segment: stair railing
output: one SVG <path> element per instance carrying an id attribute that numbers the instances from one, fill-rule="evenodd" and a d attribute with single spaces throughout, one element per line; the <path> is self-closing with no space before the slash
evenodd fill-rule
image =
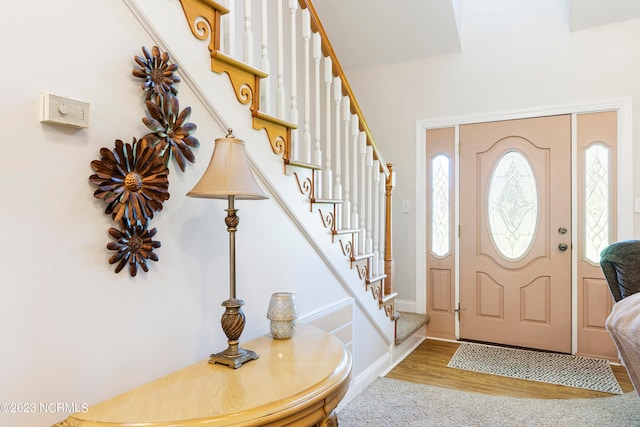
<path id="1" fill-rule="evenodd" d="M 361 110 L 311 0 L 277 0 L 240 0 L 222 3 L 209 0 L 180 0 L 193 35 L 201 40 L 209 40 L 212 72 L 228 74 L 239 102 L 249 105 L 255 129 L 265 129 L 274 153 L 282 156 L 286 167 L 292 169 L 302 195 L 308 196 L 311 210 L 317 209 L 324 224 L 333 238 L 339 240 L 342 250 L 388 316 L 393 320 L 396 315 L 393 307 L 391 237 L 391 198 L 395 180 L 392 167 L 384 162 Z"/>

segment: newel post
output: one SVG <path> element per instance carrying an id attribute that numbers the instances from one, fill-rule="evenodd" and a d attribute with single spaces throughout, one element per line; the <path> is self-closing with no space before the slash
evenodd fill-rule
<path id="1" fill-rule="evenodd" d="M 386 211 L 385 234 L 385 243 L 384 264 L 386 279 L 385 277 L 384 295 L 387 295 L 391 293 L 393 288 L 392 284 L 393 264 L 394 262 L 392 256 L 392 197 L 393 189 L 395 186 L 395 173 L 393 170 L 393 165 L 387 162 L 387 167 L 389 171 L 386 181 Z"/>

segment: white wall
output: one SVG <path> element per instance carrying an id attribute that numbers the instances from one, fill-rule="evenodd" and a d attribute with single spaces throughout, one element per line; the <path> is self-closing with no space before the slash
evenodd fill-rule
<path id="1" fill-rule="evenodd" d="M 515 2 L 509 0 L 461 1 L 462 52 L 380 67 L 347 71 L 350 83 L 386 161 L 393 163 L 397 174 L 397 186 L 394 192 L 394 234 L 395 283 L 401 300 L 414 301 L 416 284 L 415 266 L 425 262 L 415 257 L 415 236 L 424 236 L 425 231 L 415 226 L 415 166 L 416 122 L 424 120 L 444 120 L 448 118 L 578 104 L 629 96 L 635 106 L 640 100 L 640 19 L 573 32 L 569 32 L 562 3 L 554 0 L 531 0 Z M 401 213 L 400 204 L 402 199 L 411 200 L 412 213 Z M 634 127 L 633 134 L 634 148 L 639 138 L 640 128 Z M 636 195 L 640 173 L 635 171 L 633 180 Z M 640 112 L 633 108 L 633 123 L 639 122 Z M 639 229 L 640 219 L 634 215 L 635 231 Z M 638 159 L 638 152 L 634 149 L 634 164 Z"/>
<path id="2" fill-rule="evenodd" d="M 114 224 L 104 212 L 104 203 L 93 197 L 90 162 L 99 158 L 100 147 L 113 148 L 115 138 L 127 142 L 148 132 L 140 120 L 145 113 L 139 79 L 132 77 L 133 55 L 141 55 L 141 46 L 151 47 L 154 42 L 122 1 L 94 0 L 89 2 L 37 0 L 12 4 L 0 13 L 0 35 L 2 72 L 0 106 L 1 147 L 0 166 L 1 233 L 0 326 L 0 402 L 36 403 L 36 413 L 21 414 L 0 413 L 0 425 L 23 426 L 48 425 L 66 418 L 67 411 L 42 412 L 39 403 L 93 404 L 226 348 L 226 339 L 219 326 L 223 300 L 228 298 L 228 235 L 224 224 L 225 202 L 185 198 L 206 167 L 213 148 L 213 140 L 225 134 L 185 82 L 178 84 L 181 108 L 192 106 L 191 121 L 199 126 L 195 135 L 201 142 L 195 165 L 189 164 L 184 174 L 172 165 L 170 176 L 170 198 L 151 223 L 157 230 L 159 263 L 151 262 L 150 271 L 132 278 L 124 271 L 116 275 L 108 262 L 108 228 Z M 244 341 L 269 331 L 266 310 L 270 293 L 285 290 L 295 291 L 301 317 L 350 297 L 333 272 L 274 200 L 237 203 L 241 223 L 237 234 L 238 296 L 246 301 L 247 326 L 242 337 Z M 78 130 L 39 123 L 39 92 L 45 90 L 91 102 L 91 127 Z M 245 140 L 257 137 L 250 134 L 249 114 L 236 102 L 226 76 L 212 77 L 208 93 L 218 107 L 228 105 L 229 120 Z M 354 364 L 354 377 L 366 369 L 369 361 L 383 356 L 389 350 L 380 334 L 365 332 L 370 342 L 355 341 L 365 359 Z M 247 141 L 248 151 L 266 173 L 279 172 L 278 180 L 284 180 L 281 160 L 271 153 L 263 136 L 260 145 Z M 171 28 L 193 41 L 183 16 L 175 12 L 169 19 Z M 208 71 L 207 52 L 203 50 L 184 57 L 185 61 L 200 61 Z M 155 3 L 160 11 L 180 4 L 173 0 Z M 293 207 L 309 212 L 303 197 Z M 356 309 L 358 325 L 366 324 L 366 318 Z M 292 180 L 280 185 L 296 188 Z"/>

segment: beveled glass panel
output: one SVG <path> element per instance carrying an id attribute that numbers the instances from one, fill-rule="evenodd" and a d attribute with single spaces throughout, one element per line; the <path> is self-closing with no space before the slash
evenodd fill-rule
<path id="1" fill-rule="evenodd" d="M 520 152 L 516 150 L 510 150 L 502 155 L 493 169 L 489 183 L 487 210 L 490 235 L 497 250 L 505 259 L 516 260 L 525 255 L 533 242 L 537 226 L 538 208 L 537 184 L 530 164 L 526 157 Z"/>
<path id="2" fill-rule="evenodd" d="M 585 190 L 584 205 L 585 219 L 584 224 L 585 246 L 585 258 L 594 263 L 598 263 L 600 259 L 600 252 L 610 243 L 609 228 L 610 205 L 609 170 L 609 148 L 601 144 L 594 144 L 585 150 Z"/>
<path id="3" fill-rule="evenodd" d="M 434 255 L 439 256 L 444 256 L 448 254 L 450 250 L 450 206 L 449 202 L 450 186 L 450 178 L 449 174 L 450 166 L 450 160 L 445 154 L 439 154 L 432 159 L 431 166 L 431 244 L 431 248 Z"/>

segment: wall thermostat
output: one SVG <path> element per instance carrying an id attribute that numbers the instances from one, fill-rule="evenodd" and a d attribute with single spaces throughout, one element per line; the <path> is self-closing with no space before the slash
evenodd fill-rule
<path id="1" fill-rule="evenodd" d="M 46 92 L 41 93 L 41 101 L 40 122 L 57 124 L 80 128 L 85 128 L 89 127 L 89 103 L 75 99 L 61 96 Z"/>

